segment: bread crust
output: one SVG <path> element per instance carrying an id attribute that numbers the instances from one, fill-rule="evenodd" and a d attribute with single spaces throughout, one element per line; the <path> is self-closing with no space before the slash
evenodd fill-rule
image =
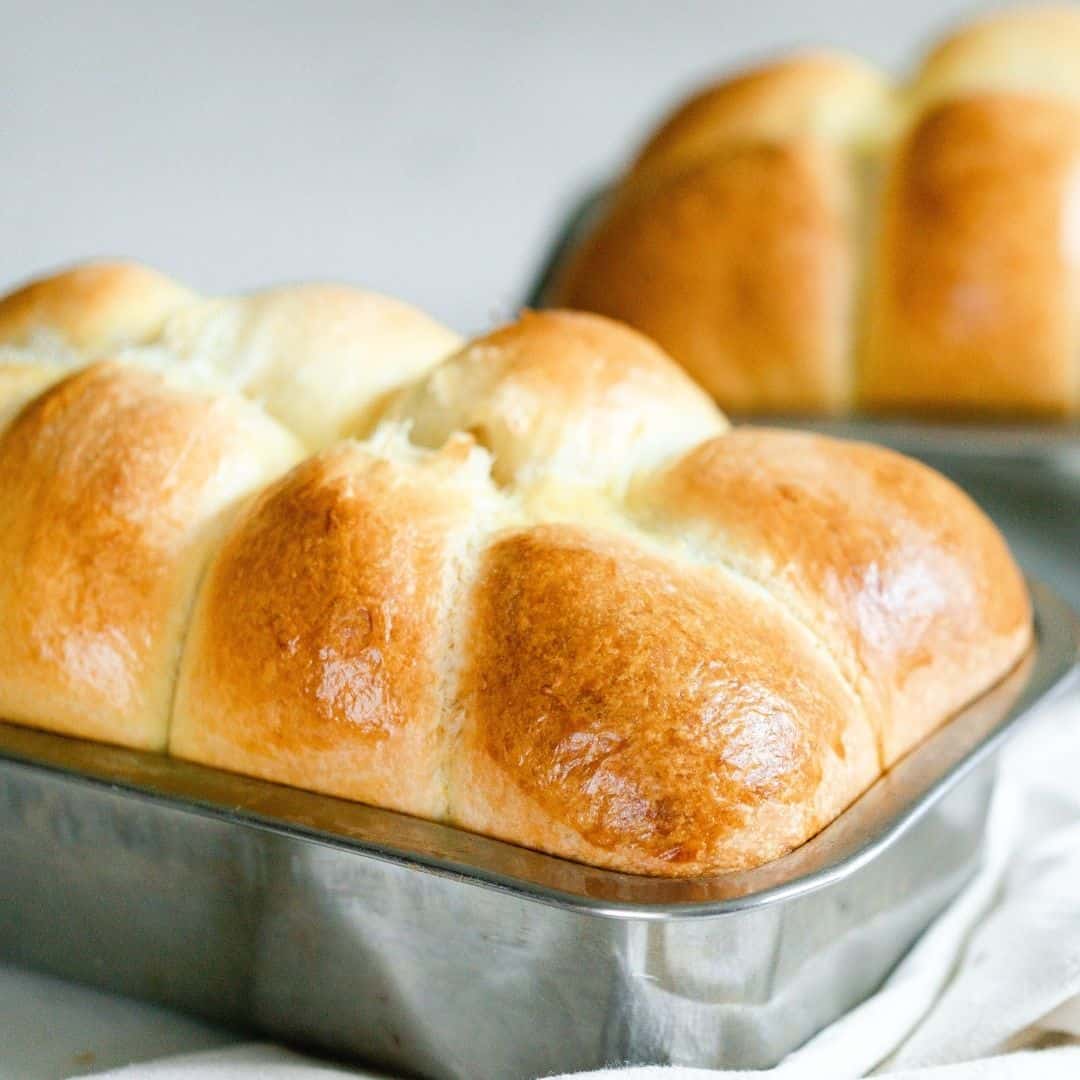
<path id="1" fill-rule="evenodd" d="M 1004 91 L 1053 96 L 1080 104 L 1080 10 L 1074 5 L 1024 6 L 990 14 L 965 24 L 939 42 L 928 54 L 913 82 L 912 92 L 918 108 L 925 109 L 940 101 L 984 92 Z"/>
<path id="2" fill-rule="evenodd" d="M 63 366 L 51 363 L 28 363 L 21 357 L 9 361 L 3 360 L 0 352 L 0 433 L 8 426 L 25 406 L 40 394 L 50 385 L 69 373 Z"/>
<path id="3" fill-rule="evenodd" d="M 265 290 L 245 297 L 204 300 L 179 308 L 163 326 L 159 345 L 183 362 L 203 366 L 231 388 L 260 402 L 271 415 L 297 434 L 309 449 L 318 449 L 344 437 L 366 434 L 378 419 L 390 393 L 420 375 L 462 344 L 459 336 L 404 302 L 361 289 L 333 284 L 306 284 Z"/>
<path id="4" fill-rule="evenodd" d="M 314 283 L 266 289 L 246 296 L 207 299 L 151 269 L 133 263 L 96 261 L 39 279 L 0 299 L 0 346 L 32 350 L 36 359 L 51 358 L 69 366 L 121 354 L 139 365 L 155 367 L 188 386 L 205 390 L 239 393 L 255 401 L 314 450 L 343 437 L 366 434 L 376 424 L 390 394 L 428 369 L 462 344 L 458 335 L 404 302 L 353 286 Z"/>
<path id="5" fill-rule="evenodd" d="M 1080 326 L 1076 306 L 1080 293 L 1080 111 L 1060 103 L 1017 94 L 997 93 L 947 101 L 928 112 L 900 147 L 886 179 L 873 268 L 860 398 L 874 409 L 972 410 L 1064 416 L 1075 410 L 1080 392 Z"/>
<path id="6" fill-rule="evenodd" d="M 158 376 L 119 365 L 100 362 L 66 378 L 27 405 L 0 437 L 0 627 L 0 715 L 55 731 L 143 748 L 164 749 L 176 667 L 193 591 L 214 534 L 236 500 L 294 460 L 299 448 L 287 433 L 243 401 L 216 400 L 169 389 Z"/>
<path id="7" fill-rule="evenodd" d="M 451 762 L 451 820 L 467 828 L 572 858 L 629 872 L 685 876 L 757 865 L 789 850 L 841 811 L 879 772 L 873 733 L 856 700 L 804 631 L 780 606 L 718 569 L 679 567 L 618 537 L 553 523 L 496 540 L 484 556 L 468 635 L 469 652 L 460 692 L 464 728 Z"/>
<path id="8" fill-rule="evenodd" d="M 629 188 L 654 185 L 662 178 L 676 175 L 730 145 L 753 141 L 780 143 L 792 138 L 817 138 L 840 145 L 872 143 L 890 106 L 891 87 L 879 72 L 854 56 L 822 50 L 805 52 L 770 62 L 719 81 L 692 95 L 671 114 L 647 140 L 630 167 L 624 184 Z"/>
<path id="9" fill-rule="evenodd" d="M 574 253 L 554 288 L 552 303 L 597 311 L 640 328 L 670 353 L 726 408 L 734 412 L 843 410 L 850 398 L 854 273 L 853 252 L 854 196 L 847 170 L 836 154 L 805 138 L 781 143 L 755 142 L 729 147 L 653 191 L 616 206 Z"/>
<path id="10" fill-rule="evenodd" d="M 158 272 L 133 262 L 102 261 L 83 264 L 30 282 L 0 300 L 0 343 L 25 346 L 44 336 L 92 357 L 153 338 L 172 311 L 195 298 L 192 292 Z"/>
<path id="11" fill-rule="evenodd" d="M 457 447 L 420 465 L 380 458 L 347 441 L 307 460 L 261 494 L 234 525 L 208 571 L 196 609 L 178 689 L 169 749 L 178 757 L 439 820 L 446 816 L 444 666 L 453 643 L 439 628 L 452 619 L 470 537 L 482 520 L 490 485 L 466 466 L 469 447 Z"/>
<path id="12" fill-rule="evenodd" d="M 883 764 L 886 768 L 1013 666 L 1031 643 L 1031 610 L 1025 583 L 997 529 L 964 493 L 937 472 L 884 448 L 798 432 L 744 427 L 695 448 L 636 492 L 635 509 L 649 529 L 683 539 L 692 549 L 724 562 L 766 588 L 822 640 L 859 696 L 876 731 Z"/>

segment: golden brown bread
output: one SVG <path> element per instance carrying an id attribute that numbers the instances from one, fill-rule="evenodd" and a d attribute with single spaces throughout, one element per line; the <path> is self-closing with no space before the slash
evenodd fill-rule
<path id="1" fill-rule="evenodd" d="M 660 342 L 724 406 L 734 410 L 843 409 L 851 394 L 850 356 L 852 327 L 854 205 L 850 177 L 833 152 L 802 138 L 779 143 L 756 141 L 729 146 L 644 196 L 629 196 L 598 224 L 569 262 L 553 293 L 555 301 L 625 320 Z"/>
<path id="2" fill-rule="evenodd" d="M 871 278 L 860 399 L 869 408 L 949 409 L 1069 415 L 1080 403 L 1080 192 L 1077 181 L 1080 159 L 1080 109 L 1055 101 L 1013 93 L 989 92 L 936 105 L 920 119 L 897 151 L 883 194 Z"/>
<path id="3" fill-rule="evenodd" d="M 685 543 L 689 549 L 725 563 L 769 591 L 818 635 L 860 696 L 878 738 L 883 765 L 889 766 L 1009 665 L 1028 640 L 1027 594 L 999 532 L 971 500 L 938 473 L 887 449 L 805 433 L 744 427 L 700 445 L 668 468 L 645 478 L 631 501 L 632 510 L 645 527 Z M 977 636 L 981 648 L 973 655 L 968 644 Z"/>
<path id="4" fill-rule="evenodd" d="M 650 138 L 555 273 L 545 301 L 618 317 L 648 332 L 714 395 L 721 406 L 743 413 L 885 410 L 1064 416 L 1080 411 L 1080 226 L 1080 8 L 1061 7 L 1000 13 L 974 23 L 937 46 L 910 85 L 893 90 L 862 64 L 829 54 L 804 54 L 731 78 L 691 98 Z"/>
<path id="5" fill-rule="evenodd" d="M 130 352 L 138 365 L 162 367 L 174 379 L 199 388 L 234 391 L 254 399 L 312 449 L 371 429 L 388 394 L 423 373 L 460 344 L 459 336 L 403 302 L 348 285 L 309 284 L 276 288 L 240 297 L 205 299 L 151 270 L 125 263 L 92 263 L 32 282 L 0 301 L 0 347 L 34 347 L 35 354 L 69 363 Z"/>
<path id="6" fill-rule="evenodd" d="M 486 551 L 479 571 L 460 695 L 464 729 L 451 757 L 450 818 L 468 828 L 595 864 L 653 874 L 690 875 L 757 865 L 792 849 L 837 815 L 880 771 L 874 735 L 857 700 L 806 629 L 779 605 L 719 567 L 685 566 L 616 536 L 565 525 L 545 525 L 501 538 Z"/>
<path id="7" fill-rule="evenodd" d="M 0 300 L 0 343 L 19 346 L 33 345 L 44 335 L 47 344 L 65 346 L 94 357 L 144 341 L 159 332 L 170 312 L 195 299 L 192 292 L 152 269 L 128 262 L 100 262 L 86 264 L 31 282 Z"/>
<path id="8" fill-rule="evenodd" d="M 96 364 L 61 381 L 24 408 L 0 437 L 0 657 L 0 699 L 5 717 L 40 727 L 133 746 L 161 749 L 165 745 L 174 676 L 195 585 L 214 536 L 233 502 L 296 460 L 298 443 L 263 413 L 240 399 L 210 398 L 165 388 L 159 376 L 114 364 Z"/>
<path id="9" fill-rule="evenodd" d="M 11 349 L 0 375 L 0 716 L 81 736 L 167 750 L 189 760 L 433 818 L 570 858 L 633 873 L 685 876 L 754 866 L 792 849 L 830 821 L 893 760 L 1014 665 L 1031 639 L 1030 611 L 1022 579 L 993 527 L 949 482 L 889 452 L 784 432 L 731 430 L 713 402 L 644 337 L 599 315 L 535 313 L 472 343 L 385 400 L 384 387 L 403 381 L 397 336 L 360 319 L 326 366 L 316 348 L 300 360 L 313 402 L 333 384 L 346 355 L 367 367 L 352 385 L 354 414 L 387 416 L 366 442 L 341 441 L 304 460 L 299 441 L 255 404 L 224 388 L 229 370 L 284 351 L 264 322 L 257 348 L 242 334 L 172 353 L 166 334 L 69 374 L 52 347 Z M 301 314 L 281 331 L 303 353 Z M 62 337 L 62 328 L 40 324 L 42 340 Z"/>
<path id="10" fill-rule="evenodd" d="M 464 439 L 425 463 L 387 460 L 346 442 L 310 459 L 260 495 L 232 529 L 204 584 L 185 652 L 170 741 L 173 754 L 438 820 L 446 816 L 444 745 L 445 703 L 442 668 L 462 560 L 473 535 L 484 525 L 486 468 L 469 442 Z M 267 588 L 274 581 L 287 582 L 287 589 Z"/>
<path id="11" fill-rule="evenodd" d="M 890 106 L 890 91 L 884 78 L 869 65 L 854 57 L 824 51 L 802 53 L 737 75 L 698 92 L 676 110 L 647 141 L 629 169 L 627 187 L 649 186 L 702 162 L 726 146 L 748 141 L 780 142 L 795 137 L 809 136 L 836 146 L 864 146 L 879 139 L 881 123 Z"/>

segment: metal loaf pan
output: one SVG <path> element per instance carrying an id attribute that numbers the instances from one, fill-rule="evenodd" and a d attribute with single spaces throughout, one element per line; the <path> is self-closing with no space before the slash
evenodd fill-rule
<path id="1" fill-rule="evenodd" d="M 595 869 L 416 819 L 146 754 L 0 724 L 0 953 L 12 960 L 398 1070 L 434 1077 L 515 1078 L 630 1061 L 740 1067 L 768 1066 L 872 991 L 977 866 L 993 775 L 993 754 L 1010 729 L 1065 680 L 1077 657 L 1079 623 L 1066 605 L 1036 583 L 1037 644 L 1014 672 L 899 763 L 827 829 L 794 853 L 751 872 L 693 880 L 650 879 Z"/>

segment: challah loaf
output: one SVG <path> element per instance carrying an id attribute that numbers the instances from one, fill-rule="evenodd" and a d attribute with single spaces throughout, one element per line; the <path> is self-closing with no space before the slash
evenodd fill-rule
<path id="1" fill-rule="evenodd" d="M 864 410 L 1068 416 L 1080 410 L 1080 9 L 1062 7 L 996 14 L 960 31 L 935 49 L 910 84 L 894 88 L 860 61 L 833 54 L 801 54 L 714 85 L 689 100 L 653 135 L 555 274 L 546 298 L 553 305 L 594 311 L 625 320 L 656 339 L 725 407 L 742 413 Z"/>
<path id="2" fill-rule="evenodd" d="M 193 761 L 431 818 L 559 855 L 628 872 L 680 876 L 751 867 L 785 853 L 819 831 L 915 742 L 1010 669 L 1030 643 L 1031 621 L 1024 583 L 994 527 L 961 492 L 932 471 L 886 450 L 794 433 L 730 428 L 705 393 L 644 337 L 599 315 L 531 313 L 441 359 L 450 335 L 401 305 L 344 289 L 277 290 L 258 301 L 204 301 L 134 267 L 99 267 L 53 278 L 0 302 L 0 560 L 0 716 L 55 731 L 168 752 Z M 342 393 L 325 427 L 278 391 L 316 403 Z M 135 299 L 146 286 L 153 317 Z"/>

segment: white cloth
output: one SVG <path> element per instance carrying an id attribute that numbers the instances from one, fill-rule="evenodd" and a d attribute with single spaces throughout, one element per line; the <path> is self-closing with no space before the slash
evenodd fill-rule
<path id="1" fill-rule="evenodd" d="M 993 1080 L 1080 1078 L 1080 695 L 1075 690 L 1032 721 L 1005 750 L 990 821 L 987 855 L 980 873 L 923 936 L 878 993 L 807 1043 L 769 1073 L 724 1072 L 674 1067 L 629 1068 L 577 1075 L 612 1080 L 731 1080 L 736 1077 L 847 1080 L 887 1073 L 892 1080 Z M 251 1045 L 145 1064 L 101 1075 L 128 1080 L 304 1080 L 379 1075 L 310 1062 L 274 1047 Z"/>

